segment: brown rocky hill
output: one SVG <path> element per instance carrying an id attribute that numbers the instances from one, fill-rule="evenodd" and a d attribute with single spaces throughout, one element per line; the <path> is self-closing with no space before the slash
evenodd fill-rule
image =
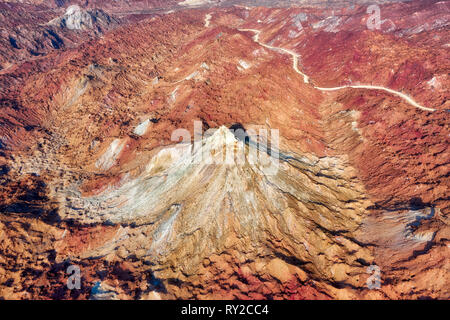
<path id="1" fill-rule="evenodd" d="M 18 299 L 79 299 L 96 298 L 145 299 L 172 298 L 197 299 L 378 299 L 423 298 L 448 299 L 449 187 L 448 58 L 448 1 L 386 4 L 380 8 L 384 22 L 379 30 L 368 30 L 365 5 L 324 10 L 311 7 L 276 8 L 239 6 L 176 11 L 121 25 L 72 47 L 49 51 L 45 56 L 21 61 L 0 74 L 0 297 Z M 67 288 L 67 268 L 73 264 L 81 268 L 82 284 L 80 291 Z M 381 283 L 376 289 L 368 285 L 375 269 L 380 271 Z M 179 142 L 175 133 L 190 133 L 194 145 Z M 244 162 L 222 162 L 231 153 L 244 155 Z M 54 26 L 67 26 L 63 16 L 52 17 Z M 261 133 L 279 130 L 279 142 Z M 250 137 L 244 140 L 232 129 L 244 129 Z M 201 125 L 203 138 L 194 136 L 194 125 Z M 260 151 L 260 161 L 251 162 L 251 153 Z"/>
<path id="2" fill-rule="evenodd" d="M 52 51 L 75 47 L 83 42 L 101 35 L 119 25 L 120 19 L 110 15 L 100 9 L 84 9 L 75 5 L 64 10 L 50 10 L 47 6 L 39 5 L 0 3 L 0 17 L 2 22 L 0 36 L 0 73 L 5 73 L 15 68 L 18 63 L 38 59 Z"/>

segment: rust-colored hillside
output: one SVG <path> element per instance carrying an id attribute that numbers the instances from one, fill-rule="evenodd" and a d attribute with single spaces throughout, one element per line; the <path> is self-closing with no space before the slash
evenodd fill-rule
<path id="1" fill-rule="evenodd" d="M 106 1 L 0 2 L 0 132 L 0 298 L 11 299 L 449 299 L 449 89 L 450 1 L 419 1 L 379 4 L 382 19 L 378 28 L 369 28 L 368 3 L 339 3 L 331 7 L 306 1 L 295 6 L 283 1 L 256 6 L 250 1 L 120 2 L 115 6 Z M 67 286 L 69 266 L 81 269 L 81 288 L 72 290 Z M 243 162 L 223 161 L 229 154 L 243 154 Z M 380 270 L 380 286 L 372 287 L 373 270 Z M 252 153 L 258 154 L 258 161 L 252 161 Z M 189 136 L 180 144 L 181 134 Z"/>

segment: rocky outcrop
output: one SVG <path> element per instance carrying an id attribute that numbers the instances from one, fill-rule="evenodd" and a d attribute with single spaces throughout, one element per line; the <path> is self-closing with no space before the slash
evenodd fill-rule
<path id="1" fill-rule="evenodd" d="M 110 28 L 112 24 L 116 24 L 119 22 L 112 18 L 101 10 L 97 10 L 91 11 L 84 10 L 77 5 L 72 5 L 67 8 L 65 13 L 63 16 L 53 20 L 49 22 L 50 25 L 54 25 L 71 30 L 86 30 L 93 29 L 102 30 L 102 29 L 106 30 Z"/>

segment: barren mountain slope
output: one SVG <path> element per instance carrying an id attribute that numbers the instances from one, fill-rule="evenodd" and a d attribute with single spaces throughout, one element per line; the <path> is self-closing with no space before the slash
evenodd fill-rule
<path id="1" fill-rule="evenodd" d="M 392 21 L 396 29 L 366 30 L 367 13 L 364 6 L 329 11 L 315 8 L 247 8 L 243 6 L 175 11 L 119 26 L 76 46 L 50 51 L 44 56 L 28 60 L 0 74 L 0 297 L 8 298 L 73 299 L 94 298 L 99 285 L 108 293 L 108 298 L 135 299 L 181 298 L 190 299 L 348 299 L 449 298 L 448 137 L 448 1 L 387 4 L 384 19 Z M 73 264 L 82 268 L 82 290 L 67 289 L 67 268 Z M 373 290 L 367 287 L 371 265 L 381 269 L 381 288 Z M 180 144 L 180 135 L 189 133 L 189 139 Z M 230 154 L 239 158 L 228 162 Z M 414 30 L 419 21 L 423 28 Z"/>

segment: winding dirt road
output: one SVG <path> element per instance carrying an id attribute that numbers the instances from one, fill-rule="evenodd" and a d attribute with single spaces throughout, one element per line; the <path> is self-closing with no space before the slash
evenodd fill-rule
<path id="1" fill-rule="evenodd" d="M 360 89 L 379 90 L 387 92 L 397 96 L 401 98 L 407 102 L 411 105 L 417 108 L 422 110 L 431 112 L 436 111 L 436 109 L 425 107 L 419 104 L 406 94 L 387 88 L 381 86 L 365 85 L 350 85 L 335 87 L 328 88 L 322 87 L 318 87 L 311 83 L 314 88 L 323 91 L 335 91 L 349 88 Z M 298 67 L 298 59 L 299 55 L 291 50 L 279 47 L 271 46 L 260 42 L 259 38 L 261 31 L 254 29 L 238 29 L 239 31 L 246 32 L 251 32 L 255 33 L 253 40 L 260 45 L 264 47 L 272 50 L 279 51 L 286 53 L 292 56 L 293 60 L 293 68 L 298 74 L 302 75 L 305 83 L 310 83 L 309 76 L 300 71 Z"/>

